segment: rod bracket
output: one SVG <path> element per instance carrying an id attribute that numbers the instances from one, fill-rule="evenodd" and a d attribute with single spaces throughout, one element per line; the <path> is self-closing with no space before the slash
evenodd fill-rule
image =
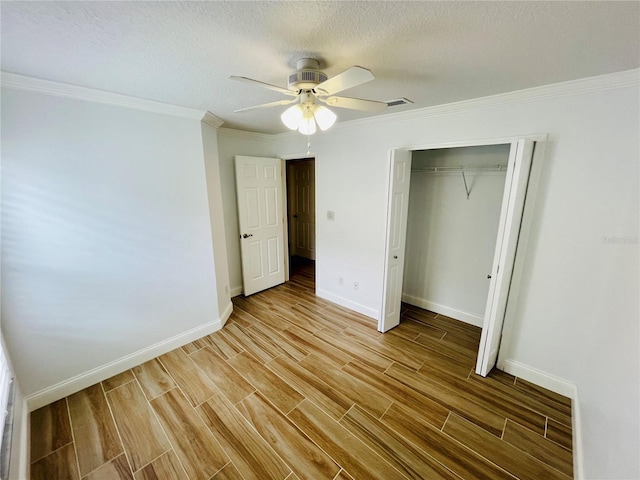
<path id="1" fill-rule="evenodd" d="M 462 175 L 466 192 L 467 198 L 468 201 L 470 196 L 470 191 L 468 187 L 464 170 L 462 170 Z"/>

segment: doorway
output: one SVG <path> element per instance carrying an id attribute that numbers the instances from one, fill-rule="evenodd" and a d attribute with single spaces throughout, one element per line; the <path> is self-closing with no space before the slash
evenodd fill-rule
<path id="1" fill-rule="evenodd" d="M 288 243 L 289 277 L 300 273 L 308 275 L 312 272 L 315 279 L 316 241 L 315 181 L 315 158 L 286 159 L 286 189 L 288 230 L 287 235 Z"/>
<path id="2" fill-rule="evenodd" d="M 412 151 L 412 160 L 402 294 L 402 302 L 482 328 L 489 287 L 489 281 L 496 241 L 510 145 L 503 144 L 474 147 L 465 147 Z"/>
<path id="3" fill-rule="evenodd" d="M 388 198 L 387 230 L 382 307 L 378 327 L 383 333 L 399 324 L 406 244 L 408 207 L 411 175 L 412 152 L 416 150 L 504 144 L 509 143 L 509 154 L 494 255 L 489 278 L 489 286 L 475 373 L 486 376 L 496 363 L 508 298 L 517 291 L 517 281 L 512 286 L 512 276 L 524 209 L 536 142 L 543 141 L 547 137 L 541 135 L 532 137 L 504 139 L 500 141 L 473 142 L 412 148 L 400 148 L 391 150 Z M 465 192 L 469 194 L 469 187 L 465 184 Z"/>

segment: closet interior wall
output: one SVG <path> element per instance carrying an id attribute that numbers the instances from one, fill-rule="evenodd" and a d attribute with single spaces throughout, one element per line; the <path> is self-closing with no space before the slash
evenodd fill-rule
<path id="1" fill-rule="evenodd" d="M 482 327 L 489 286 L 487 276 L 491 270 L 493 260 L 509 155 L 509 145 L 489 145 L 489 146 L 454 148 L 418 151 L 413 152 L 402 301 Z"/>

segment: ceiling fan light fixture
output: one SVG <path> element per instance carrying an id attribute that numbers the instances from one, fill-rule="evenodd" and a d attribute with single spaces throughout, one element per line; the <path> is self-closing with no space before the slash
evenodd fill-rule
<path id="1" fill-rule="evenodd" d="M 320 63 L 317 59 L 309 58 L 301 58 L 297 63 L 297 70 L 288 76 L 288 89 L 245 77 L 231 75 L 232 79 L 255 84 L 284 94 L 293 98 L 240 109 L 235 112 L 243 112 L 289 104 L 298 101 L 297 105 L 290 107 L 281 114 L 281 120 L 287 128 L 309 135 L 315 133 L 318 127 L 324 131 L 330 128 L 335 124 L 337 117 L 333 112 L 323 105 L 317 105 L 318 101 L 330 106 L 373 113 L 383 112 L 390 104 L 385 102 L 349 97 L 334 96 L 336 93 L 353 88 L 374 79 L 372 72 L 365 68 L 356 65 L 330 78 L 323 72 L 319 70 Z"/>
<path id="2" fill-rule="evenodd" d="M 302 108 L 298 103 L 283 112 L 281 116 L 281 120 L 286 127 L 292 130 L 297 130 L 299 127 L 303 119 L 303 112 Z"/>
<path id="3" fill-rule="evenodd" d="M 286 127 L 292 130 L 297 130 L 301 133 L 307 135 L 312 135 L 317 131 L 317 127 L 324 131 L 330 128 L 335 122 L 337 118 L 336 114 L 327 108 L 323 106 L 315 104 L 297 104 L 284 111 L 281 115 L 281 120 Z"/>
<path id="4" fill-rule="evenodd" d="M 322 131 L 329 129 L 335 122 L 337 118 L 336 114 L 329 109 L 321 105 L 316 107 L 313 114 L 316 122 Z"/>
<path id="5" fill-rule="evenodd" d="M 316 123 L 314 119 L 313 114 L 309 115 L 305 115 L 305 117 L 301 119 L 298 130 L 302 134 L 307 135 L 311 135 L 316 133 Z"/>

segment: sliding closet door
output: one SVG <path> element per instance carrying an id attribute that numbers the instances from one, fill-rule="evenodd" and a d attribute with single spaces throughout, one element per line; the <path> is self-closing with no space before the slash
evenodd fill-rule
<path id="1" fill-rule="evenodd" d="M 477 362 L 476 371 L 479 375 L 486 376 L 496 364 L 509 291 L 520 230 L 525 199 L 534 147 L 534 141 L 522 139 L 512 143 L 511 147 L 499 226 L 488 297 Z"/>

